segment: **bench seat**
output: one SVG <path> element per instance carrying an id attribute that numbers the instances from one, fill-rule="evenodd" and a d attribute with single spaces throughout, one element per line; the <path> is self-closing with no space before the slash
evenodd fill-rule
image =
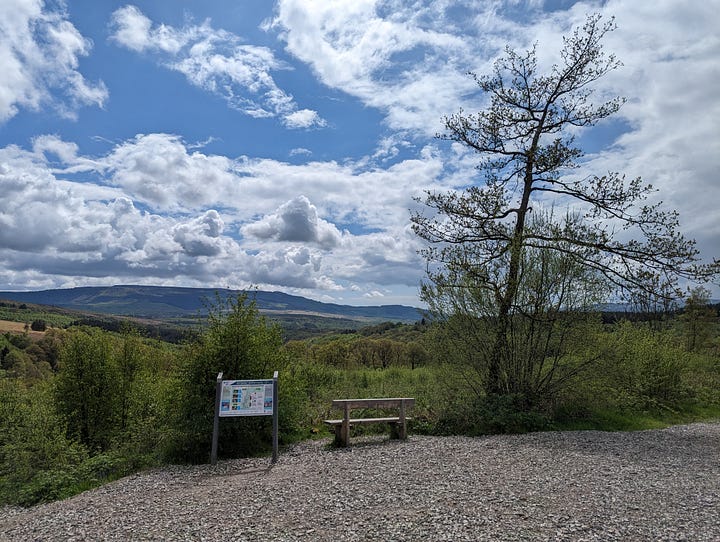
<path id="1" fill-rule="evenodd" d="M 400 417 L 384 417 L 382 418 L 357 418 L 349 420 L 351 426 L 355 424 L 384 423 L 400 423 Z M 324 420 L 324 423 L 330 425 L 341 425 L 344 419 L 337 419 L 335 420 Z M 405 420 L 412 420 L 412 417 L 406 417 Z"/>

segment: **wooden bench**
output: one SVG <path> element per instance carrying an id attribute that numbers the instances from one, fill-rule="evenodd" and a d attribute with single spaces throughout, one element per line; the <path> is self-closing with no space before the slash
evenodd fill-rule
<path id="1" fill-rule="evenodd" d="M 376 423 L 389 423 L 391 428 L 391 438 L 407 439 L 407 427 L 406 422 L 412 419 L 406 416 L 407 409 L 413 407 L 415 402 L 415 398 L 373 398 L 369 399 L 341 399 L 332 401 L 332 407 L 343 409 L 343 419 L 327 420 L 323 422 L 335 428 L 335 444 L 345 447 L 349 445 L 350 429 L 353 425 Z M 396 417 L 351 418 L 350 414 L 353 409 L 398 409 L 400 414 Z"/>

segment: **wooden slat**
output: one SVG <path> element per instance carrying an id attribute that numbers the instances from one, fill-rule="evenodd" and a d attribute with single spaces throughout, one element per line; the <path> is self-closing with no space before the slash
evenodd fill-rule
<path id="1" fill-rule="evenodd" d="M 414 406 L 415 400 L 414 398 L 369 398 L 367 399 L 341 399 L 332 401 L 332 406 L 336 408 L 345 408 L 346 406 L 352 409 L 355 408 L 395 408 L 400 407 L 403 403 L 406 407 L 410 407 Z"/>
<path id="2" fill-rule="evenodd" d="M 393 422 L 397 423 L 401 421 L 399 417 L 386 417 L 384 418 L 367 418 L 349 419 L 350 425 L 356 424 L 373 423 L 384 423 Z M 341 418 L 336 420 L 324 420 L 324 423 L 330 425 L 340 425 L 344 422 Z M 412 420 L 412 417 L 406 417 L 405 420 Z"/>

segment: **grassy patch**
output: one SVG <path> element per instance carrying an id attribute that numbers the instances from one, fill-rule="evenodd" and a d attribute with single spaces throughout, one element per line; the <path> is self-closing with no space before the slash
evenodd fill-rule
<path id="1" fill-rule="evenodd" d="M 553 424 L 554 428 L 560 430 L 590 430 L 613 431 L 630 431 L 659 429 L 674 425 L 684 424 L 702 421 L 715 421 L 720 420 L 720 405 L 685 405 L 680 408 L 671 410 L 667 409 L 653 411 L 635 412 L 621 411 L 599 408 L 590 410 L 580 417 L 573 417 L 561 412 L 557 414 Z"/>

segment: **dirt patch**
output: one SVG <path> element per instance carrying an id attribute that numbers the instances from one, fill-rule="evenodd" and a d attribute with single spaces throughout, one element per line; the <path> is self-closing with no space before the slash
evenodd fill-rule
<path id="1" fill-rule="evenodd" d="M 21 334 L 25 333 L 25 328 L 26 324 L 22 322 L 9 321 L 5 320 L 0 320 L 0 333 L 4 333 L 8 332 L 10 333 Z M 41 331 L 37 331 L 29 330 L 29 335 L 34 338 L 39 338 L 44 336 L 45 332 Z"/>

